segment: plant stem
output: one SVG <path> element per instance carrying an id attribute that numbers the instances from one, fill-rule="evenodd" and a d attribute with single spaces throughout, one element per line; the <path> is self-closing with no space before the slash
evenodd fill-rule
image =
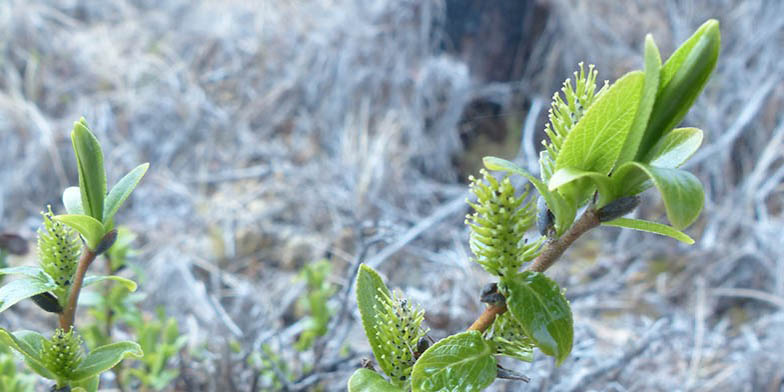
<path id="1" fill-rule="evenodd" d="M 85 246 L 80 259 L 78 265 L 71 288 L 70 294 L 68 298 L 68 303 L 66 307 L 59 317 L 60 324 L 60 328 L 67 331 L 68 329 L 74 325 L 74 321 L 78 299 L 87 270 L 89 266 L 96 258 L 96 254 L 91 250 Z"/>
<path id="2" fill-rule="evenodd" d="M 544 272 L 554 264 L 563 254 L 569 246 L 583 234 L 591 229 L 601 225 L 595 209 L 589 208 L 583 214 L 561 237 L 547 243 L 542 251 L 530 266 L 529 270 L 536 272 Z M 479 317 L 468 329 L 470 331 L 474 330 L 483 332 L 491 326 L 496 316 L 504 313 L 507 309 L 506 304 L 500 304 L 496 305 L 489 305 Z"/>

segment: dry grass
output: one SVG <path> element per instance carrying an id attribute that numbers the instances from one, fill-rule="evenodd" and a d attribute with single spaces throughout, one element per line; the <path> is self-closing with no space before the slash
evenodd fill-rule
<path id="1" fill-rule="evenodd" d="M 316 361 L 317 371 L 290 382 L 291 390 L 307 390 L 317 383 L 338 392 L 367 347 L 352 306 L 317 353 L 296 353 L 290 346 L 303 325 L 295 320 L 291 305 L 304 289 L 292 280 L 302 264 L 330 254 L 336 283 L 345 288 L 353 265 L 360 259 L 378 266 L 394 285 L 425 306 L 436 339 L 466 327 L 480 311 L 477 294 L 487 278 L 469 259 L 460 201 L 466 194 L 450 161 L 462 148 L 455 128 L 465 104 L 475 96 L 521 94 L 546 101 L 579 60 L 597 64 L 601 78 L 613 79 L 640 64 L 642 36 L 650 30 L 666 55 L 707 17 L 720 19 L 724 46 L 717 72 L 686 121 L 706 130 L 706 143 L 691 165 L 707 187 L 706 211 L 690 232 L 699 239 L 694 247 L 677 246 L 669 239 L 605 229 L 582 241 L 552 273 L 569 291 L 577 322 L 574 356 L 558 369 L 545 356 L 520 369 L 533 379 L 528 390 L 771 390 L 781 389 L 784 337 L 784 252 L 780 249 L 784 190 L 784 121 L 780 114 L 783 100 L 784 4 L 772 1 L 661 2 L 549 1 L 551 13 L 521 82 L 479 84 L 463 62 L 438 51 L 445 2 L 326 0 L 292 1 L 130 1 L 72 0 L 56 2 L 9 0 L 0 5 L 0 226 L 32 236 L 40 209 L 76 178 L 68 135 L 71 123 L 83 114 L 104 144 L 110 182 L 139 161 L 151 161 L 152 171 L 120 218 L 142 234 L 148 305 L 164 304 L 194 339 L 210 343 L 203 359 L 183 355 L 181 389 L 220 391 L 247 390 L 253 371 L 227 345 L 234 338 L 247 349 L 267 343 L 294 367 Z M 663 212 L 652 194 L 642 215 L 658 218 Z M 2 325 L 19 326 L 21 311 L 0 315 Z M 499 381 L 494 390 L 518 390 L 519 385 Z M 345 342 L 350 347 L 348 360 L 337 357 Z M 526 143 L 534 143 L 536 132 L 526 132 Z"/>

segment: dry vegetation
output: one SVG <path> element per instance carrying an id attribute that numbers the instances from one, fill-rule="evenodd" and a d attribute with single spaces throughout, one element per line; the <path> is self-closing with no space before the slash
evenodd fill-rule
<path id="1" fill-rule="evenodd" d="M 470 262 L 463 222 L 465 189 L 451 160 L 464 149 L 456 129 L 465 105 L 476 97 L 489 97 L 505 106 L 504 116 L 530 117 L 523 133 L 522 163 L 532 163 L 549 97 L 580 60 L 597 64 L 601 78 L 611 79 L 640 64 L 642 36 L 650 30 L 666 55 L 708 17 L 720 19 L 724 46 L 716 74 L 686 121 L 706 130 L 706 144 L 690 163 L 706 186 L 706 210 L 689 232 L 699 240 L 692 248 L 650 235 L 604 229 L 581 241 L 552 272 L 568 291 L 575 314 L 575 350 L 560 369 L 544 356 L 521 370 L 533 379 L 525 390 L 780 391 L 784 380 L 784 253 L 781 249 L 784 201 L 784 82 L 784 1 L 544 1 L 549 12 L 520 81 L 486 84 L 460 59 L 440 51 L 446 3 L 441 0 L 413 1 L 304 0 L 300 1 L 79 0 L 51 1 L 6 0 L 0 3 L 0 229 L 20 232 L 32 240 L 41 209 L 77 178 L 68 137 L 71 122 L 84 115 L 104 144 L 110 178 L 116 178 L 137 162 L 151 161 L 151 171 L 120 219 L 140 233 L 148 308 L 162 303 L 193 339 L 179 360 L 178 390 L 248 391 L 254 371 L 243 361 L 249 350 L 266 343 L 293 367 L 314 363 L 315 369 L 290 381 L 288 390 L 344 390 L 345 379 L 369 351 L 350 297 L 343 294 L 358 260 L 369 262 L 427 310 L 427 323 L 436 339 L 466 327 L 479 312 L 480 268 Z M 291 346 L 303 326 L 292 306 L 305 287 L 294 279 L 300 266 L 329 256 L 340 291 L 332 303 L 339 310 L 330 334 L 313 352 L 298 353 Z M 42 326 L 52 321 L 27 317 L 29 305 L 21 304 L 0 316 L 3 327 Z M 639 214 L 657 219 L 664 212 L 653 195 Z M 494 390 L 519 390 L 519 384 L 497 382 Z M 516 109 L 514 95 L 534 104 Z M 228 349 L 233 338 L 245 349 L 238 353 Z M 192 354 L 205 342 L 207 350 Z"/>

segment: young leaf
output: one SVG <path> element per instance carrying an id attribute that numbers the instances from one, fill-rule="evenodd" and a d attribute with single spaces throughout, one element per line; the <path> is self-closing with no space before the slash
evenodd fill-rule
<path id="1" fill-rule="evenodd" d="M 603 94 L 593 103 L 584 116 L 567 137 L 556 161 L 556 170 L 565 167 L 608 174 L 616 161 L 625 142 L 640 102 L 644 78 L 643 72 L 638 71 L 627 73 L 619 79 Z"/>
<path id="2" fill-rule="evenodd" d="M 553 213 L 555 217 L 556 234 L 560 236 L 570 227 L 574 220 L 576 213 L 576 206 L 568 202 L 561 195 L 556 192 L 550 192 L 546 184 L 531 174 L 526 170 L 511 162 L 500 158 L 488 156 L 483 158 L 483 163 L 488 170 L 509 172 L 518 174 L 529 180 L 544 199 L 548 207 Z"/>
<path id="3" fill-rule="evenodd" d="M 602 225 L 606 226 L 626 228 L 658 234 L 670 237 L 687 244 L 691 245 L 695 242 L 692 238 L 682 232 L 677 230 L 672 227 L 658 223 L 649 221 L 626 218 L 619 218 L 611 221 L 602 223 Z"/>
<path id="4" fill-rule="evenodd" d="M 681 121 L 703 89 L 716 65 L 720 49 L 720 35 L 718 21 L 711 19 L 703 24 L 692 36 L 678 48 L 662 67 L 659 91 L 647 127 L 636 156 L 638 160 L 647 155 L 652 146 L 664 135 Z"/>
<path id="5" fill-rule="evenodd" d="M 494 357 L 495 348 L 492 342 L 483 339 L 479 331 L 467 331 L 447 337 L 427 349 L 421 356 L 414 366 L 412 377 L 412 387 L 414 392 L 437 391 L 457 391 L 466 392 L 481 391 L 492 383 L 496 377 L 496 361 Z"/>
<path id="6" fill-rule="evenodd" d="M 404 392 L 403 389 L 393 385 L 386 381 L 383 376 L 369 369 L 362 368 L 355 371 L 355 372 L 348 381 L 348 392 Z"/>
<path id="7" fill-rule="evenodd" d="M 389 374 L 394 370 L 390 360 L 386 356 L 383 350 L 384 345 L 377 333 L 377 329 L 375 325 L 377 321 L 377 314 L 383 311 L 384 307 L 380 293 L 382 293 L 391 298 L 391 294 L 377 272 L 367 265 L 361 264 L 356 281 L 356 292 L 357 302 L 361 317 L 364 330 L 378 364 L 385 373 Z"/>
<path id="8" fill-rule="evenodd" d="M 80 389 L 83 392 L 97 392 L 99 385 L 100 380 L 99 375 L 79 382 L 74 382 L 71 384 L 72 388 L 72 392 L 79 392 Z"/>
<path id="9" fill-rule="evenodd" d="M 50 379 L 56 379 L 55 375 L 45 367 L 41 360 L 40 355 L 43 343 L 46 339 L 41 335 L 36 332 L 23 330 L 12 333 L 0 327 L 0 340 L 3 344 L 12 348 L 24 356 L 25 361 L 33 371 L 45 378 Z"/>
<path id="10" fill-rule="evenodd" d="M 0 312 L 4 311 L 20 301 L 42 293 L 55 290 L 58 286 L 47 275 L 34 278 L 28 277 L 12 281 L 1 287 L 0 288 Z"/>
<path id="11" fill-rule="evenodd" d="M 16 267 L 12 267 L 4 268 L 0 269 L 0 276 L 5 275 L 10 275 L 17 274 L 35 278 L 45 279 L 43 274 L 45 274 L 43 270 L 39 267 L 27 266 L 18 266 Z"/>
<path id="12" fill-rule="evenodd" d="M 80 215 L 84 215 L 85 213 L 82 202 L 81 196 L 81 192 L 79 187 L 67 187 L 63 193 L 62 200 L 68 214 Z"/>
<path id="13" fill-rule="evenodd" d="M 145 174 L 149 167 L 149 162 L 136 167 L 122 178 L 111 190 L 105 200 L 102 222 L 106 223 L 111 220 L 122 205 L 127 199 Z"/>
<path id="14" fill-rule="evenodd" d="M 588 180 L 597 186 L 600 196 L 600 200 L 597 206 L 603 206 L 607 202 L 615 198 L 618 192 L 617 187 L 607 175 L 600 173 L 591 171 L 587 171 L 571 168 L 560 168 L 552 176 L 548 184 L 549 189 L 554 190 L 567 184 L 580 180 Z"/>
<path id="15" fill-rule="evenodd" d="M 556 358 L 556 363 L 560 364 L 570 353 L 573 341 L 573 323 L 571 309 L 559 286 L 552 280 L 539 272 L 525 271 L 520 274 L 502 279 L 498 287 L 507 299 L 507 305 L 508 309 L 524 330 L 542 352 Z"/>
<path id="16" fill-rule="evenodd" d="M 90 216 L 84 215 L 60 215 L 53 217 L 53 219 L 69 226 L 79 232 L 84 238 L 88 246 L 91 250 L 95 250 L 100 244 L 105 234 L 104 227 L 101 222 Z"/>
<path id="17" fill-rule="evenodd" d="M 84 278 L 83 286 L 85 287 L 102 281 L 111 280 L 119 283 L 126 288 L 129 292 L 135 292 L 137 288 L 137 284 L 132 280 L 124 278 L 119 276 L 111 275 L 103 275 L 101 276 L 88 276 Z"/>
<path id="18" fill-rule="evenodd" d="M 77 382 L 88 379 L 112 368 L 125 358 L 142 358 L 144 354 L 141 348 L 137 343 L 129 341 L 123 341 L 106 345 L 93 349 L 81 363 L 72 373 L 72 380 Z"/>
<path id="19" fill-rule="evenodd" d="M 653 166 L 667 168 L 677 168 L 687 161 L 697 150 L 701 145 L 703 138 L 703 132 L 697 128 L 678 128 L 663 136 L 651 150 L 644 161 Z"/>
<path id="20" fill-rule="evenodd" d="M 699 215 L 703 206 L 704 198 L 704 192 L 700 181 L 692 174 L 683 170 L 653 166 L 631 161 L 618 168 L 619 176 L 623 177 L 627 171 L 639 171 L 651 179 L 661 194 L 670 223 L 677 229 L 682 229 L 690 225 Z"/>
<path id="21" fill-rule="evenodd" d="M 655 102 L 660 80 L 661 60 L 660 53 L 651 34 L 647 34 L 645 42 L 645 52 L 644 81 L 642 93 L 639 106 L 624 146 L 616 163 L 617 166 L 633 159 L 635 156 L 641 140 L 644 134 L 653 106 Z"/>
<path id="22" fill-rule="evenodd" d="M 103 155 L 101 147 L 98 141 L 88 128 L 85 120 L 83 117 L 79 122 L 75 122 L 71 136 L 73 148 L 75 152 L 78 167 L 79 187 L 81 193 L 82 205 L 86 214 L 99 221 L 103 218 L 104 199 L 106 194 L 106 177 L 103 162 Z"/>

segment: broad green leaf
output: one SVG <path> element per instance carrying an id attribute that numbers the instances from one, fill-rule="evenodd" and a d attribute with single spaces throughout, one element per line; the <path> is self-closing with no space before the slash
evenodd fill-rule
<path id="1" fill-rule="evenodd" d="M 142 358 L 144 354 L 139 344 L 129 341 L 123 341 L 106 345 L 93 349 L 73 372 L 72 377 L 72 381 L 81 381 L 97 375 L 112 368 L 125 358 Z"/>
<path id="2" fill-rule="evenodd" d="M 80 388 L 84 392 L 97 392 L 99 385 L 100 379 L 99 375 L 79 382 L 75 382 L 71 384 L 73 392 L 77 392 Z"/>
<path id="3" fill-rule="evenodd" d="M 492 383 L 496 377 L 496 361 L 494 357 L 495 348 L 492 342 L 483 339 L 479 331 L 467 331 L 447 337 L 427 349 L 421 356 L 414 366 L 412 374 L 412 387 L 414 392 L 435 391 L 457 391 L 464 392 L 481 391 Z"/>
<path id="4" fill-rule="evenodd" d="M 700 129 L 694 128 L 677 128 L 664 136 L 653 147 L 644 161 L 653 166 L 667 168 L 677 168 L 687 161 L 697 150 L 701 145 L 703 138 L 703 133 Z"/>
<path id="5" fill-rule="evenodd" d="M 700 181 L 692 174 L 684 170 L 651 166 L 637 162 L 628 162 L 618 169 L 619 177 L 628 176 L 627 172 L 638 170 L 650 178 L 662 196 L 669 221 L 676 229 L 680 230 L 688 226 L 696 220 L 702 210 L 704 199 L 704 192 Z"/>
<path id="6" fill-rule="evenodd" d="M 42 269 L 38 267 L 28 266 L 18 266 L 16 267 L 12 267 L 4 268 L 0 269 L 0 275 L 10 275 L 17 274 L 35 278 L 44 279 L 45 273 Z"/>
<path id="7" fill-rule="evenodd" d="M 111 190 L 105 200 L 103 218 L 102 222 L 106 223 L 111 220 L 122 205 L 127 199 L 145 174 L 149 167 L 149 162 L 136 167 L 122 178 Z"/>
<path id="8" fill-rule="evenodd" d="M 56 379 L 55 375 L 44 366 L 40 358 L 40 353 L 43 346 L 44 337 L 36 332 L 23 330 L 12 333 L 0 327 L 0 342 L 12 348 L 24 356 L 26 362 L 33 371 L 45 378 L 50 379 Z"/>
<path id="9" fill-rule="evenodd" d="M 47 275 L 40 277 L 27 277 L 11 281 L 0 288 L 0 312 L 4 311 L 20 301 L 42 293 L 55 290 L 58 286 Z"/>
<path id="10" fill-rule="evenodd" d="M 559 286 L 545 275 L 537 272 L 525 271 L 517 275 L 503 278 L 499 285 L 500 292 L 506 297 L 508 309 L 524 330 L 542 352 L 556 358 L 556 363 L 560 364 L 570 353 L 573 342 L 573 321 L 570 306 Z"/>
<path id="11" fill-rule="evenodd" d="M 96 249 L 105 235 L 104 228 L 101 222 L 87 215 L 58 215 L 52 218 L 64 224 L 65 224 L 79 232 L 84 238 L 88 247 L 92 250 Z"/>
<path id="12" fill-rule="evenodd" d="M 601 198 L 598 207 L 603 206 L 607 202 L 613 200 L 618 192 L 610 178 L 606 175 L 598 172 L 583 171 L 578 169 L 568 168 L 560 168 L 552 176 L 548 184 L 549 190 L 554 190 L 566 184 L 583 179 L 590 181 L 598 188 Z"/>
<path id="13" fill-rule="evenodd" d="M 102 281 L 111 280 L 119 283 L 123 285 L 127 289 L 131 292 L 137 291 L 137 284 L 133 280 L 127 279 L 119 276 L 113 275 L 102 275 L 100 276 L 89 276 L 85 277 L 83 285 L 85 287 Z"/>
<path id="14" fill-rule="evenodd" d="M 644 78 L 643 89 L 638 109 L 625 143 L 616 164 L 618 166 L 634 158 L 646 128 L 656 97 L 659 88 L 661 65 L 661 57 L 652 35 L 648 34 L 645 40 L 645 53 Z"/>
<path id="15" fill-rule="evenodd" d="M 483 158 L 483 163 L 488 170 L 509 172 L 518 174 L 529 180 L 544 199 L 548 207 L 553 213 L 555 217 L 555 224 L 557 235 L 561 235 L 570 227 L 574 220 L 576 213 L 577 206 L 567 201 L 558 192 L 550 192 L 546 184 L 531 174 L 526 170 L 511 162 L 500 158 L 488 156 Z"/>
<path id="16" fill-rule="evenodd" d="M 62 199 L 67 213 L 77 215 L 84 215 L 85 213 L 82 203 L 80 187 L 67 187 L 63 193 Z"/>
<path id="17" fill-rule="evenodd" d="M 367 265 L 363 264 L 360 266 L 356 280 L 356 294 L 358 307 L 361 317 L 364 330 L 370 344 L 376 360 L 383 371 L 387 374 L 391 374 L 394 369 L 390 361 L 385 358 L 390 354 L 384 352 L 382 343 L 380 341 L 375 324 L 377 321 L 377 312 L 384 308 L 384 306 L 379 297 L 383 293 L 391 297 L 390 292 L 377 272 Z"/>
<path id="18" fill-rule="evenodd" d="M 98 141 L 87 126 L 86 120 L 83 117 L 79 122 L 75 122 L 73 130 L 71 134 L 72 143 L 76 158 L 78 167 L 79 187 L 81 193 L 82 205 L 86 214 L 99 221 L 103 218 L 104 199 L 106 194 L 106 177 L 103 162 L 103 155 L 101 147 Z"/>
<path id="19" fill-rule="evenodd" d="M 662 67 L 659 91 L 647 127 L 636 156 L 638 160 L 647 155 L 649 150 L 657 143 L 660 138 L 680 123 L 703 89 L 716 65 L 720 49 L 720 35 L 718 21 L 711 19 L 703 24 L 685 43 L 681 45 Z"/>
<path id="20" fill-rule="evenodd" d="M 562 168 L 571 168 L 608 174 L 616 161 L 624 144 L 639 105 L 644 79 L 644 74 L 638 70 L 626 74 L 618 80 L 592 104 L 584 116 L 569 134 L 566 139 L 556 160 L 556 170 Z"/>
<path id="21" fill-rule="evenodd" d="M 602 225 L 616 227 L 626 228 L 668 236 L 682 242 L 690 245 L 694 243 L 693 239 L 684 233 L 673 228 L 673 227 L 654 222 L 627 218 L 619 218 L 611 221 L 602 223 Z"/>
<path id="22" fill-rule="evenodd" d="M 382 375 L 369 369 L 362 368 L 355 371 L 355 372 L 348 381 L 348 392 L 404 392 L 402 389 L 389 383 Z"/>

